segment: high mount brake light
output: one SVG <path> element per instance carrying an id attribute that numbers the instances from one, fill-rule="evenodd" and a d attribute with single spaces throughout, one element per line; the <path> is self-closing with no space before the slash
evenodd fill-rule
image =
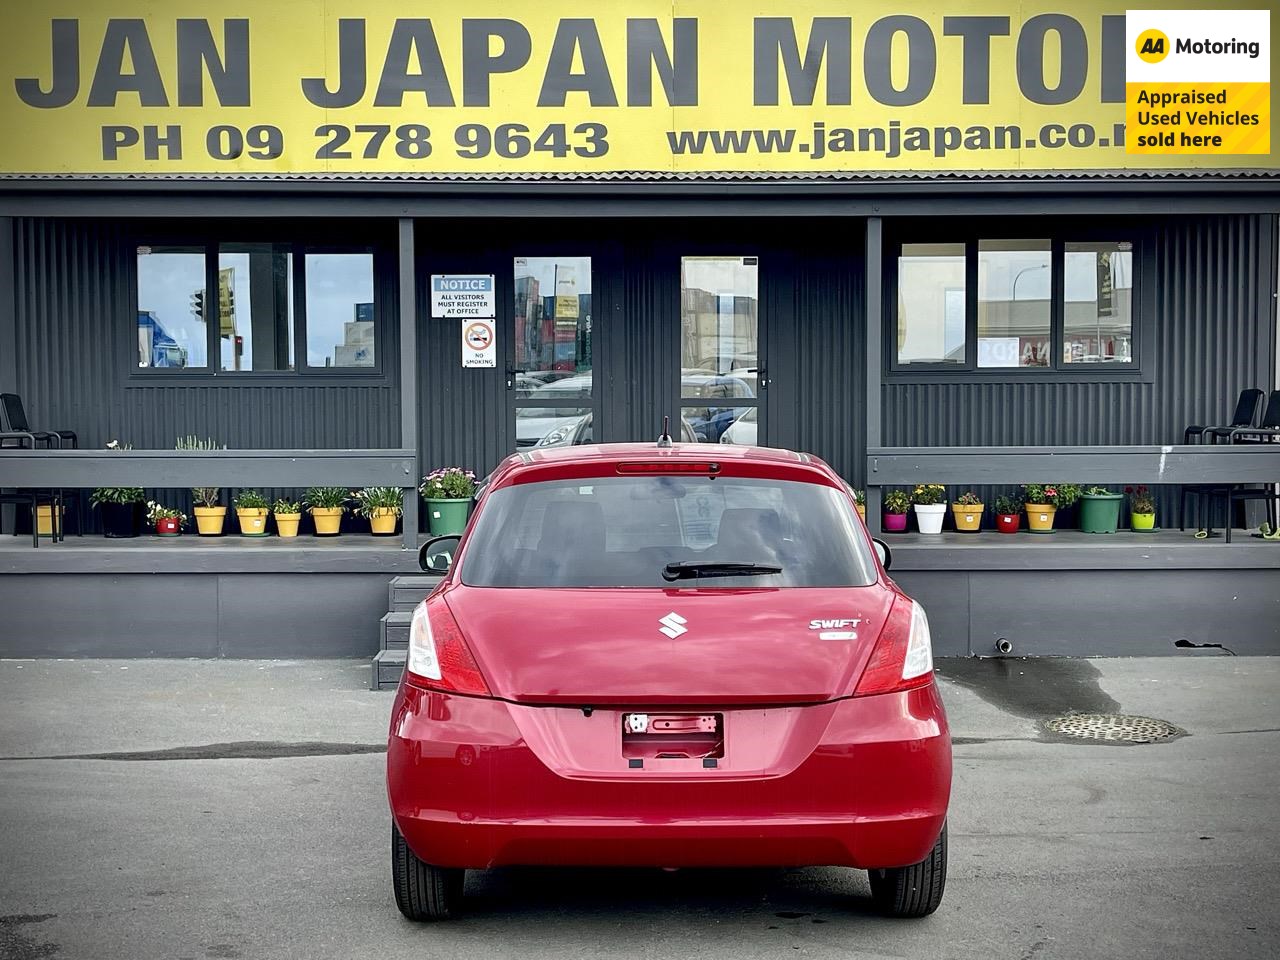
<path id="1" fill-rule="evenodd" d="M 853 696 L 863 696 L 901 691 L 926 686 L 932 681 L 933 666 L 929 626 L 924 610 L 917 602 L 900 598 L 895 601 L 866 666 L 856 686 Z"/>
<path id="2" fill-rule="evenodd" d="M 617 465 L 617 473 L 621 475 L 630 474 L 693 474 L 716 475 L 721 471 L 721 465 L 717 462 L 696 462 L 672 460 L 666 461 L 622 462 Z"/>
<path id="3" fill-rule="evenodd" d="M 405 676 L 415 685 L 441 691 L 483 696 L 488 696 L 490 692 L 456 621 L 444 600 L 437 598 L 424 602 L 415 609 L 411 623 Z"/>

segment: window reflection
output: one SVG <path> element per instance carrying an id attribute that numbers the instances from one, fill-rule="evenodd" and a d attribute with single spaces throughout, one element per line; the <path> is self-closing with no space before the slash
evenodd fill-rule
<path id="1" fill-rule="evenodd" d="M 218 259 L 218 330 L 221 369 L 225 371 L 284 371 L 293 369 L 293 259 L 288 245 L 265 243 L 220 244 Z"/>
<path id="2" fill-rule="evenodd" d="M 207 366 L 207 345 L 204 301 L 206 281 L 204 248 L 197 246 L 156 246 L 137 247 L 137 312 L 138 366 L 142 368 L 202 368 Z"/>
<path id="3" fill-rule="evenodd" d="M 1132 309 L 1133 277 L 1132 244 L 1125 242 L 1067 242 L 1064 251 L 1065 263 L 1064 272 L 1065 298 L 1063 358 L 1066 363 L 1132 362 Z"/>
<path id="4" fill-rule="evenodd" d="M 682 262 L 682 327 L 681 366 L 687 372 L 729 375 L 753 379 L 758 365 L 758 257 L 683 257 Z"/>
<path id="5" fill-rule="evenodd" d="M 936 244 L 903 244 L 898 261 L 898 306 L 897 351 L 898 363 L 948 363 L 963 364 L 966 360 L 966 252 L 964 243 L 940 243 Z"/>
<path id="6" fill-rule="evenodd" d="M 305 255 L 306 283 L 306 353 L 308 367 L 369 368 L 376 366 L 376 336 L 374 284 L 374 258 L 370 248 L 351 252 L 318 253 L 310 252 Z"/>
<path id="7" fill-rule="evenodd" d="M 590 257 L 523 257 L 514 259 L 514 336 L 517 398 L 525 399 L 590 398 L 592 385 L 592 273 Z"/>
<path id="8" fill-rule="evenodd" d="M 1049 240 L 981 240 L 978 247 L 978 367 L 1044 367 L 1050 365 L 1052 297 L 1051 245 Z"/>

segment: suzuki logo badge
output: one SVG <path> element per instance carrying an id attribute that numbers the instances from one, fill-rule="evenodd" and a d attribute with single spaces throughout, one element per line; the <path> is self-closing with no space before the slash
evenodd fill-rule
<path id="1" fill-rule="evenodd" d="M 688 632 L 688 628 L 683 625 L 688 621 L 674 612 L 673 611 L 659 620 L 660 626 L 660 632 L 672 639 L 675 639 Z"/>

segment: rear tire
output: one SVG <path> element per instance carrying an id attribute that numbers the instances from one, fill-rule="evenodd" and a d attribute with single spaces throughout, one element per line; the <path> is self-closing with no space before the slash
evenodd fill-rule
<path id="1" fill-rule="evenodd" d="M 875 869 L 869 870 L 872 898 L 876 906 L 883 914 L 893 917 L 910 918 L 927 916 L 937 909 L 943 897 L 947 868 L 947 829 L 945 823 L 940 836 L 928 857 L 920 863 L 906 867 Z"/>
<path id="2" fill-rule="evenodd" d="M 460 868 L 442 868 L 421 861 L 409 848 L 403 837 L 393 823 L 391 848 L 393 885 L 397 907 L 406 918 L 418 922 L 444 920 L 456 915 L 461 907 L 465 871 Z"/>

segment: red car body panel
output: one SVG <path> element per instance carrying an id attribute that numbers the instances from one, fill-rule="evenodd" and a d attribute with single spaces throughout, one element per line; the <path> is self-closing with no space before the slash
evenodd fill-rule
<path id="1" fill-rule="evenodd" d="M 683 588 L 478 588 L 460 581 L 468 544 L 465 534 L 455 564 L 430 601 L 448 605 L 491 695 L 466 696 L 425 689 L 406 673 L 392 711 L 387 760 L 388 793 L 396 826 L 419 859 L 438 866 L 480 868 L 502 865 L 767 866 L 843 865 L 873 868 L 915 864 L 930 854 L 945 821 L 951 782 L 950 736 L 936 684 L 869 696 L 852 696 L 892 607 L 911 602 L 877 566 L 877 582 L 866 587 L 716 588 L 713 580 Z M 494 473 L 485 496 L 509 484 L 618 475 L 620 464 L 635 462 L 717 463 L 719 475 L 815 482 L 847 492 L 840 478 L 819 460 L 783 451 L 687 445 L 664 450 L 639 444 L 584 447 L 511 457 Z M 720 757 L 646 755 L 640 768 L 624 751 L 624 716 L 634 712 L 715 715 L 724 735 Z M 658 619 L 673 611 L 685 619 L 686 632 L 673 639 L 660 633 Z M 858 621 L 826 640 L 810 621 Z"/>

